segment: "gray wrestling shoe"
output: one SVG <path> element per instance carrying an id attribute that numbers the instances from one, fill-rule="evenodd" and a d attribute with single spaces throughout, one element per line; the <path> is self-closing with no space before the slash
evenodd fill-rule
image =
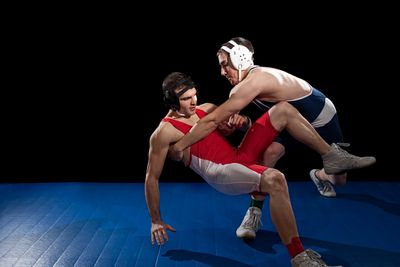
<path id="1" fill-rule="evenodd" d="M 339 266 L 329 266 L 321 259 L 321 255 L 314 251 L 310 249 L 308 249 L 304 251 L 295 256 L 291 261 L 292 267 L 342 267 L 341 265 Z"/>
<path id="2" fill-rule="evenodd" d="M 338 144 L 333 143 L 329 152 L 322 156 L 324 168 L 326 174 L 336 174 L 350 170 L 355 169 L 363 168 L 371 165 L 375 163 L 376 161 L 375 157 L 370 156 L 366 157 L 359 157 L 351 154 L 341 148 L 340 146 L 349 146 L 349 144 L 342 143 Z"/>
<path id="3" fill-rule="evenodd" d="M 249 239 L 253 239 L 256 237 L 256 233 L 261 227 L 262 226 L 261 219 L 262 212 L 260 208 L 256 207 L 249 207 L 247 211 L 245 216 L 240 226 L 236 229 L 236 234 L 238 238 Z"/>
<path id="4" fill-rule="evenodd" d="M 309 174 L 312 181 L 313 181 L 317 188 L 319 192 L 322 196 L 329 197 L 335 197 L 336 195 L 335 189 L 334 188 L 332 184 L 328 181 L 321 180 L 316 174 L 316 172 L 319 170 L 317 169 L 312 169 Z"/>

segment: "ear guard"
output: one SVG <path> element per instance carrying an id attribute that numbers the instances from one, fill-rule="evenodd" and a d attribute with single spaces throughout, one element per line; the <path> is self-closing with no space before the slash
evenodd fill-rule
<path id="1" fill-rule="evenodd" d="M 242 45 L 238 45 L 237 43 L 232 40 L 228 42 L 234 46 L 231 48 L 226 47 L 228 46 L 222 46 L 221 48 L 229 54 L 233 67 L 238 70 L 245 70 L 252 66 L 253 62 L 252 58 L 253 54 L 248 48 Z"/>
<path id="2" fill-rule="evenodd" d="M 167 107 L 172 109 L 173 110 L 179 110 L 180 108 L 180 104 L 179 99 L 181 95 L 182 95 L 188 90 L 194 87 L 195 87 L 195 85 L 193 81 L 192 82 L 190 77 L 187 78 L 182 80 L 175 84 L 174 87 L 164 91 L 164 101 Z M 175 92 L 175 88 L 176 88 L 182 85 L 183 84 L 186 86 L 178 93 Z"/>
<path id="3" fill-rule="evenodd" d="M 164 92 L 164 102 L 167 107 L 173 110 L 178 110 L 180 109 L 179 98 L 174 91 L 170 91 L 168 90 Z"/>

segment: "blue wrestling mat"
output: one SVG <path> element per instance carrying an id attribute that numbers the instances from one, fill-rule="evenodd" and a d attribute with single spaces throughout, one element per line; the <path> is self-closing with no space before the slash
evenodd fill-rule
<path id="1" fill-rule="evenodd" d="M 290 261 L 286 248 L 282 245 L 269 217 L 267 201 L 263 211 L 263 226 L 253 242 L 245 242 L 236 238 L 235 231 L 246 211 L 249 203 L 249 196 L 225 196 L 204 183 L 161 183 L 161 208 L 164 221 L 177 229 L 177 233 L 169 233 L 169 242 L 162 246 L 150 245 L 150 222 L 144 196 L 144 187 L 142 183 L 71 183 L 0 184 L 0 266 L 137 266 L 219 266 L 242 267 L 259 266 L 290 267 Z M 326 262 L 332 265 L 339 264 L 348 267 L 400 267 L 400 182 L 349 182 L 346 186 L 337 188 L 338 197 L 334 199 L 321 198 L 312 182 L 289 182 L 289 188 L 301 238 L 305 247 L 314 249 L 321 254 Z"/>

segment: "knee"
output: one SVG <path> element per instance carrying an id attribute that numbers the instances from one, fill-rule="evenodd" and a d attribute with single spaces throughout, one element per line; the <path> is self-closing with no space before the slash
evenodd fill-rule
<path id="1" fill-rule="evenodd" d="M 271 168 L 269 168 L 262 174 L 261 189 L 264 193 L 264 191 L 270 194 L 271 196 L 275 194 L 287 194 L 288 190 L 287 183 L 285 177 L 285 175 L 281 172 L 275 169 Z"/>
<path id="2" fill-rule="evenodd" d="M 281 113 L 288 114 L 289 114 L 294 111 L 294 107 L 289 103 L 285 101 L 282 101 L 275 105 L 277 107 L 277 111 Z"/>
<path id="3" fill-rule="evenodd" d="M 281 158 L 285 153 L 285 147 L 281 144 L 277 142 L 273 142 L 266 150 L 264 153 L 264 157 L 266 160 L 270 158 L 277 159 Z"/>
<path id="4" fill-rule="evenodd" d="M 299 111 L 292 105 L 289 103 L 285 101 L 277 103 L 278 107 L 278 108 L 277 112 L 280 114 L 281 118 L 290 118 L 298 116 Z"/>
<path id="5" fill-rule="evenodd" d="M 270 119 L 272 124 L 277 131 L 282 131 L 286 126 L 288 122 L 288 118 L 294 116 L 295 116 L 296 109 L 290 104 L 287 102 L 280 102 L 275 105 L 269 110 Z"/>

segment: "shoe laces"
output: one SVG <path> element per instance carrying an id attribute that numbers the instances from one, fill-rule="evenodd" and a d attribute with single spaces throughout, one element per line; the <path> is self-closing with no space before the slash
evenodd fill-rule
<path id="1" fill-rule="evenodd" d="M 320 254 L 310 249 L 307 249 L 306 252 L 310 259 L 316 262 L 321 266 L 325 266 L 327 267 L 326 263 L 323 261 Z"/>
<path id="2" fill-rule="evenodd" d="M 338 151 L 340 151 L 340 152 L 345 158 L 350 159 L 354 158 L 354 156 L 350 154 L 350 153 L 343 149 L 341 148 L 344 147 L 349 147 L 350 145 L 350 143 L 334 143 L 337 145 L 335 146 Z"/>
<path id="3" fill-rule="evenodd" d="M 321 188 L 322 192 L 324 193 L 334 191 L 333 186 L 329 181 L 323 181 L 319 180 L 322 182 L 323 186 L 323 188 Z"/>
<path id="4" fill-rule="evenodd" d="M 349 147 L 350 145 L 350 143 L 339 142 L 335 144 L 339 145 L 337 146 L 344 147 Z"/>
<path id="5" fill-rule="evenodd" d="M 314 170 L 312 176 L 315 177 L 311 179 L 315 182 L 315 183 L 319 191 L 325 192 L 330 190 L 329 189 L 332 187 L 331 184 L 327 181 L 322 180 L 316 175 L 317 170 Z"/>
<path id="6" fill-rule="evenodd" d="M 243 225 L 244 228 L 256 229 L 257 230 L 262 226 L 261 217 L 260 215 L 256 214 L 255 213 L 253 209 L 250 209 L 249 212 L 248 216 L 245 221 Z"/>

